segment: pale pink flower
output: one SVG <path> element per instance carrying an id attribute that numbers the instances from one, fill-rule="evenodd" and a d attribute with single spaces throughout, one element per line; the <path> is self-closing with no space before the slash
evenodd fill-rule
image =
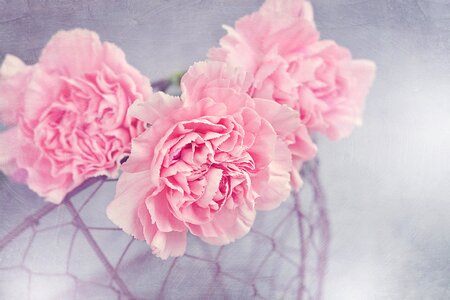
<path id="1" fill-rule="evenodd" d="M 31 76 L 32 67 L 26 65 L 17 57 L 10 55 L 6 55 L 3 63 L 0 68 L 0 123 L 4 126 L 12 127 L 0 133 L 0 169 L 8 176 L 20 182 L 24 182 L 26 178 L 26 171 L 17 166 L 16 157 L 19 150 L 19 137 L 20 135 L 17 124 L 20 116 L 23 111 L 23 100 L 27 84 Z"/>
<path id="2" fill-rule="evenodd" d="M 348 136 L 356 125 L 360 124 L 366 96 L 374 78 L 375 66 L 372 62 L 364 60 L 353 60 L 350 51 L 338 45 L 334 41 L 321 40 L 313 22 L 312 9 L 308 2 L 291 0 L 267 0 L 259 11 L 244 17 L 237 21 L 234 28 L 224 26 L 228 33 L 220 41 L 220 48 L 214 48 L 209 51 L 209 59 L 222 61 L 244 69 L 254 76 L 254 81 L 248 91 L 251 96 L 272 99 L 282 104 L 286 104 L 298 111 L 303 122 L 310 130 L 320 132 L 335 140 Z"/>
<path id="3" fill-rule="evenodd" d="M 287 135 L 294 134 L 301 125 L 296 111 L 272 101 L 253 99 L 244 92 L 250 82 L 245 74 L 218 62 L 196 63 L 182 78 L 182 93 L 181 98 L 159 93 L 154 94 L 149 101 L 138 101 L 131 106 L 129 113 L 147 123 L 150 128 L 133 140 L 131 155 L 123 167 L 124 172 L 118 181 L 116 197 L 107 210 L 109 218 L 126 232 L 139 239 L 145 239 L 156 255 L 164 259 L 170 256 L 180 256 L 185 252 L 187 231 L 211 244 L 223 245 L 242 237 L 250 231 L 257 210 L 270 210 L 280 205 L 290 194 L 290 172 L 293 167 L 289 147 L 277 131 L 284 131 Z"/>
<path id="4" fill-rule="evenodd" d="M 119 162 L 130 150 L 131 139 L 144 129 L 142 122 L 127 116 L 128 107 L 136 100 L 143 100 L 151 94 L 151 88 L 148 79 L 127 63 L 123 52 L 116 46 L 110 43 L 102 43 L 96 33 L 85 30 L 78 29 L 70 31 L 62 31 L 53 36 L 44 49 L 37 64 L 26 67 L 19 59 L 7 55 L 0 72 L 0 121 L 10 127 L 0 134 L 0 167 L 6 174 L 26 183 L 30 188 L 49 201 L 59 203 L 67 193 L 90 177 L 104 175 L 114 177 L 118 175 Z"/>

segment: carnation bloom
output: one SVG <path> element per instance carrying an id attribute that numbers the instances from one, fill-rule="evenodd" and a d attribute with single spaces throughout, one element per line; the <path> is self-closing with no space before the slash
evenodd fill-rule
<path id="1" fill-rule="evenodd" d="M 311 159 L 317 154 L 317 147 L 312 141 L 305 125 L 301 122 L 292 118 L 284 118 L 287 114 L 298 117 L 298 113 L 290 109 L 285 105 L 280 105 L 268 99 L 254 97 L 255 103 L 258 108 L 259 113 L 269 120 L 282 141 L 286 144 L 291 152 L 293 167 L 291 175 L 291 180 L 292 186 L 295 190 L 299 189 L 302 183 L 299 173 L 302 163 Z M 192 104 L 198 99 L 206 98 L 212 90 L 230 88 L 240 93 L 246 93 L 249 89 L 254 81 L 253 77 L 247 72 L 243 72 L 242 69 L 232 67 L 223 63 L 210 62 L 197 64 L 195 68 L 191 68 L 183 78 L 181 82 L 181 88 L 183 92 L 183 97 L 187 104 Z M 295 128 L 288 131 L 287 128 Z"/>
<path id="2" fill-rule="evenodd" d="M 136 100 L 143 100 L 151 94 L 151 88 L 148 79 L 127 63 L 123 52 L 116 46 L 110 43 L 102 43 L 96 33 L 85 30 L 78 29 L 70 31 L 57 33 L 49 42 L 43 51 L 37 64 L 27 67 L 17 57 L 7 56 L 0 71 L 0 121 L 9 127 L 0 134 L 0 169 L 8 175 L 27 184 L 30 188 L 49 201 L 59 204 L 67 193 L 90 177 L 101 175 L 118 176 L 119 161 L 130 151 L 131 138 L 143 131 L 144 127 L 142 123 L 127 116 L 127 108 Z"/>
<path id="3" fill-rule="evenodd" d="M 287 135 L 294 134 L 301 126 L 297 112 L 276 102 L 252 98 L 244 92 L 250 81 L 245 74 L 218 62 L 196 63 L 182 78 L 182 98 L 159 93 L 154 94 L 149 101 L 138 101 L 130 107 L 129 113 L 147 123 L 150 128 L 132 141 L 132 150 L 129 158 L 123 166 L 124 173 L 119 178 L 115 200 L 107 208 L 108 217 L 126 232 L 139 239 L 145 239 L 156 255 L 164 259 L 170 256 L 180 256 L 185 252 L 187 231 L 211 244 L 224 245 L 247 234 L 254 221 L 256 210 L 269 210 L 276 207 L 290 195 L 290 172 L 293 167 L 289 145 L 276 131 L 284 131 Z"/>
<path id="4" fill-rule="evenodd" d="M 238 20 L 233 28 L 224 26 L 228 33 L 220 40 L 220 48 L 214 48 L 209 51 L 209 59 L 228 63 L 236 67 L 241 67 L 254 76 L 254 82 L 247 92 L 253 97 L 270 98 L 281 104 L 286 104 L 297 110 L 303 123 L 312 131 L 320 132 L 335 140 L 348 136 L 356 125 L 360 124 L 366 96 L 374 78 L 375 66 L 372 62 L 364 60 L 353 60 L 350 51 L 329 40 L 320 40 L 313 21 L 311 5 L 307 2 L 291 0 L 267 0 L 259 11 Z"/>

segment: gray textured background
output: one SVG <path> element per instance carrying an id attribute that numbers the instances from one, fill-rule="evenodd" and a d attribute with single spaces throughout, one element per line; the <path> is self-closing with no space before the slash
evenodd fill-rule
<path id="1" fill-rule="evenodd" d="M 323 37 L 332 38 L 351 49 L 356 57 L 373 59 L 378 65 L 378 77 L 368 102 L 364 125 L 345 141 L 334 143 L 323 140 L 319 141 L 323 180 L 328 195 L 332 230 L 332 242 L 328 275 L 325 288 L 325 299 L 450 299 L 450 160 L 450 1 L 438 0 L 313 0 L 318 25 Z M 97 31 L 104 40 L 115 42 L 126 52 L 129 62 L 153 79 L 158 79 L 187 67 L 194 61 L 203 59 L 208 48 L 216 44 L 222 33 L 221 24 L 231 24 L 239 17 L 257 8 L 261 0 L 174 1 L 82 1 L 0 0 L 0 56 L 10 52 L 30 63 L 35 62 L 41 49 L 56 30 L 83 27 Z M 18 212 L 9 210 L 4 199 L 0 199 L 0 221 L 4 232 Z M 25 210 L 37 204 L 24 204 Z"/>

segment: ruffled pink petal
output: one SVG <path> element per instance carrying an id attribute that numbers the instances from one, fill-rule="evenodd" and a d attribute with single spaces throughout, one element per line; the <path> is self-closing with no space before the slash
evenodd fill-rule
<path id="1" fill-rule="evenodd" d="M 6 78 L 11 77 L 15 75 L 24 71 L 27 67 L 24 62 L 17 57 L 13 55 L 7 54 L 5 57 L 3 62 L 0 68 L 0 78 Z"/>
<path id="2" fill-rule="evenodd" d="M 147 242 L 151 247 L 154 254 L 164 260 L 170 257 L 176 257 L 181 256 L 185 253 L 187 241 L 187 232 L 166 232 L 156 231 L 156 232 L 152 240 L 146 239 Z"/>
<path id="3" fill-rule="evenodd" d="M 237 32 L 234 28 L 227 26 L 223 26 L 226 31 L 227 31 L 227 35 L 220 40 L 221 48 L 213 48 L 208 52 L 208 56 L 209 60 L 214 61 L 219 61 L 229 63 L 233 66 L 241 68 L 253 75 L 258 65 L 258 61 L 260 57 L 254 50 L 251 44 L 241 37 L 240 33 Z M 267 30 L 267 28 L 264 28 L 260 31 Z M 257 33 L 259 31 L 253 31 Z"/>
<path id="4" fill-rule="evenodd" d="M 116 188 L 116 194 L 114 200 L 107 206 L 107 216 L 112 222 L 129 234 L 133 235 L 136 239 L 144 239 L 144 235 L 143 226 L 138 216 L 138 211 L 140 206 L 145 206 L 144 202 L 150 192 L 148 183 L 149 171 L 145 171 L 138 173 L 123 173 L 118 180 Z"/>
<path id="5" fill-rule="evenodd" d="M 191 232 L 199 236 L 205 242 L 215 245 L 223 245 L 228 244 L 246 235 L 250 230 L 255 218 L 256 214 L 255 208 L 250 203 L 241 203 L 243 204 L 234 209 L 229 209 L 223 208 L 214 218 L 210 223 L 204 224 L 199 226 L 195 229 L 191 227 Z"/>
<path id="6" fill-rule="evenodd" d="M 373 62 L 365 60 L 351 60 L 341 67 L 350 81 L 349 84 L 349 93 L 347 97 L 341 101 L 337 101 L 332 109 L 325 114 L 325 116 L 330 125 L 326 132 L 327 136 L 333 140 L 338 140 L 349 136 L 355 126 L 360 126 L 362 123 L 362 114 L 365 104 L 365 100 L 375 79 L 376 67 Z"/>
<path id="7" fill-rule="evenodd" d="M 254 99 L 255 103 L 255 109 L 258 113 L 261 116 L 265 119 L 270 122 L 276 132 L 280 137 L 285 138 L 291 134 L 295 133 L 298 128 L 302 125 L 300 121 L 298 112 L 294 110 L 286 105 L 281 105 L 276 102 L 272 100 L 260 99 Z"/>
<path id="8" fill-rule="evenodd" d="M 170 117 L 173 111 L 181 107 L 183 103 L 179 97 L 171 96 L 161 92 L 157 92 L 151 96 L 149 100 L 139 100 L 134 102 L 129 108 L 128 113 L 131 117 L 134 117 L 150 125 L 154 123 L 159 119 Z"/>
<path id="9" fill-rule="evenodd" d="M 305 1 L 303 9 L 303 18 L 312 23 L 314 23 L 314 12 L 313 7 L 310 1 Z"/>
<path id="10" fill-rule="evenodd" d="M 313 141 L 306 126 L 302 125 L 297 130 L 295 134 L 295 142 L 291 145 L 289 145 L 289 149 L 290 149 L 293 155 L 293 160 L 307 161 L 313 159 L 317 154 L 318 149 L 316 145 Z"/>
<path id="11" fill-rule="evenodd" d="M 291 170 L 290 175 L 290 180 L 293 191 L 297 191 L 302 187 L 304 182 L 300 175 L 300 168 L 302 167 L 298 168 L 295 167 Z"/>
<path id="12" fill-rule="evenodd" d="M 253 101 L 250 96 L 244 93 L 236 93 L 234 90 L 225 88 L 212 88 L 208 90 L 208 97 L 214 100 L 216 105 L 220 103 L 225 104 L 228 114 L 235 114 L 241 110 L 245 107 L 253 107 Z"/>
<path id="13" fill-rule="evenodd" d="M 77 186 L 83 182 L 83 180 L 73 180 L 73 174 L 67 173 L 56 176 L 53 176 L 47 171 L 53 169 L 51 161 L 41 156 L 35 160 L 34 164 L 25 168 L 28 174 L 26 183 L 32 190 L 49 202 L 56 204 L 60 204 L 68 193 Z"/>
<path id="14" fill-rule="evenodd" d="M 161 191 L 156 191 L 145 200 L 145 204 L 151 217 L 152 221 L 157 227 L 159 231 L 164 232 L 181 231 L 185 230 L 185 226 L 182 221 L 178 220 L 173 214 L 170 208 L 169 200 L 165 190 Z"/>
<path id="15" fill-rule="evenodd" d="M 305 52 L 308 46 L 313 44 L 319 40 L 319 33 L 309 21 L 299 19 L 301 20 L 296 20 L 287 26 L 284 24 L 279 25 L 277 24 L 273 24 L 282 27 L 272 34 L 267 36 L 263 41 L 262 45 L 263 49 L 267 49 L 266 54 L 271 52 L 267 50 L 271 50 L 275 47 L 278 53 L 283 57 L 286 62 L 288 62 L 291 56 L 294 57 L 298 56 Z"/>
<path id="16" fill-rule="evenodd" d="M 245 93 L 251 84 L 252 78 L 249 74 L 224 63 L 220 62 L 207 62 L 198 62 L 191 66 L 181 79 L 181 86 L 183 98 L 187 105 L 193 104 L 199 100 L 211 96 L 208 90 L 217 88 L 222 89 L 230 89 L 237 93 Z"/>
<path id="17" fill-rule="evenodd" d="M 32 68 L 27 66 L 17 57 L 7 54 L 0 68 L 0 122 L 5 125 L 17 124 L 19 113 L 23 110 L 25 90 L 31 74 Z"/>
<path id="18" fill-rule="evenodd" d="M 19 182 L 24 183 L 27 176 L 27 172 L 23 169 L 18 166 L 16 161 L 16 157 L 20 150 L 20 133 L 16 125 L 15 126 L 0 133 L 0 170 L 6 175 L 14 179 Z"/>
<path id="19" fill-rule="evenodd" d="M 291 189 L 291 181 L 290 172 L 293 167 L 291 157 L 291 153 L 288 147 L 282 140 L 278 139 L 276 143 L 276 150 L 266 173 L 258 174 L 253 181 L 253 186 L 255 190 L 260 196 L 256 201 L 256 210 L 272 210 L 278 207 L 283 202 L 288 199 Z M 265 176 L 268 180 L 262 180 Z"/>
<path id="20" fill-rule="evenodd" d="M 269 165 L 272 158 L 275 150 L 275 146 L 277 137 L 272 126 L 271 126 L 269 122 L 264 119 L 261 119 L 260 124 L 259 131 L 257 131 L 254 137 L 254 141 L 251 146 L 248 152 L 252 157 L 255 163 L 257 169 L 261 169 L 266 167 Z M 246 121 L 249 122 L 250 118 Z M 248 115 L 249 118 L 251 115 Z"/>
<path id="21" fill-rule="evenodd" d="M 42 68 L 35 67 L 31 73 L 24 97 L 24 108 L 23 112 L 25 125 L 29 127 L 31 132 L 38 124 L 40 119 L 44 113 L 58 98 L 61 87 L 63 83 L 60 78 L 55 78 L 53 75 Z"/>
<path id="22" fill-rule="evenodd" d="M 44 49 L 39 60 L 40 64 L 50 71 L 56 72 L 62 75 L 70 77 L 80 76 L 86 73 L 94 71 L 100 68 L 102 61 L 102 44 L 97 33 L 84 29 L 76 29 L 68 31 L 60 31 L 53 36 Z"/>
<path id="23" fill-rule="evenodd" d="M 169 121 L 171 120 L 159 119 L 151 127 L 132 140 L 132 145 L 131 147 L 133 155 L 131 155 L 126 162 L 122 165 L 122 169 L 127 172 L 135 173 L 151 169 L 152 175 L 150 179 L 154 184 L 158 184 L 159 178 L 160 167 L 165 154 L 169 147 L 165 142 L 173 129 L 173 124 Z"/>
<path id="24" fill-rule="evenodd" d="M 142 225 L 144 237 L 147 243 L 151 248 L 153 254 L 160 258 L 165 260 L 170 257 L 175 257 L 183 255 L 186 249 L 186 240 L 187 236 L 186 231 L 179 232 L 175 231 L 169 232 L 162 232 L 158 230 L 157 226 L 153 223 L 148 211 L 146 210 L 145 206 L 141 206 L 138 211 L 138 215 Z"/>
<path id="25" fill-rule="evenodd" d="M 362 113 L 365 107 L 365 100 L 369 93 L 369 91 L 372 86 L 375 79 L 376 71 L 376 65 L 372 61 L 364 60 L 352 60 L 348 67 L 355 80 L 350 90 L 350 97 L 354 100 L 356 111 L 360 119 L 358 123 L 360 126 L 362 122 Z"/>
<path id="26" fill-rule="evenodd" d="M 114 44 L 108 42 L 104 42 L 102 46 L 103 54 L 102 52 L 103 59 L 103 63 L 113 70 L 115 74 L 125 74 L 131 78 L 127 85 L 131 90 L 129 91 L 135 94 L 140 94 L 143 96 L 138 100 L 144 100 L 149 99 L 152 93 L 152 88 L 149 79 L 141 74 L 138 70 L 131 65 L 127 63 L 126 57 L 122 49 Z M 131 99 L 134 101 L 135 99 Z"/>

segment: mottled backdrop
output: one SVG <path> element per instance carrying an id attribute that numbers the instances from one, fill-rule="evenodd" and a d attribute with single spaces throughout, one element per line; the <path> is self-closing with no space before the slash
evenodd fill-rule
<path id="1" fill-rule="evenodd" d="M 324 290 L 325 299 L 450 299 L 450 28 L 450 0 L 313 0 L 317 23 L 323 37 L 332 38 L 352 50 L 356 58 L 369 58 L 378 64 L 377 80 L 368 101 L 364 126 L 356 130 L 350 138 L 338 143 L 320 140 L 321 177 L 327 194 L 332 237 L 327 275 Z M 208 48 L 216 44 L 223 32 L 221 24 L 231 24 L 239 17 L 254 10 L 261 4 L 260 0 L 233 0 L 85 1 L 0 0 L 0 58 L 10 52 L 30 63 L 35 62 L 42 47 L 56 30 L 83 27 L 97 31 L 104 40 L 112 41 L 124 49 L 130 62 L 153 80 L 162 78 L 176 71 L 183 70 L 194 61 L 203 59 Z M 0 232 L 2 236 L 25 215 L 38 207 L 41 203 L 32 194 L 7 184 L 0 191 Z M 11 205 L 11 195 L 23 202 L 19 205 Z M 0 285 L 5 289 L 6 278 L 0 276 Z"/>

